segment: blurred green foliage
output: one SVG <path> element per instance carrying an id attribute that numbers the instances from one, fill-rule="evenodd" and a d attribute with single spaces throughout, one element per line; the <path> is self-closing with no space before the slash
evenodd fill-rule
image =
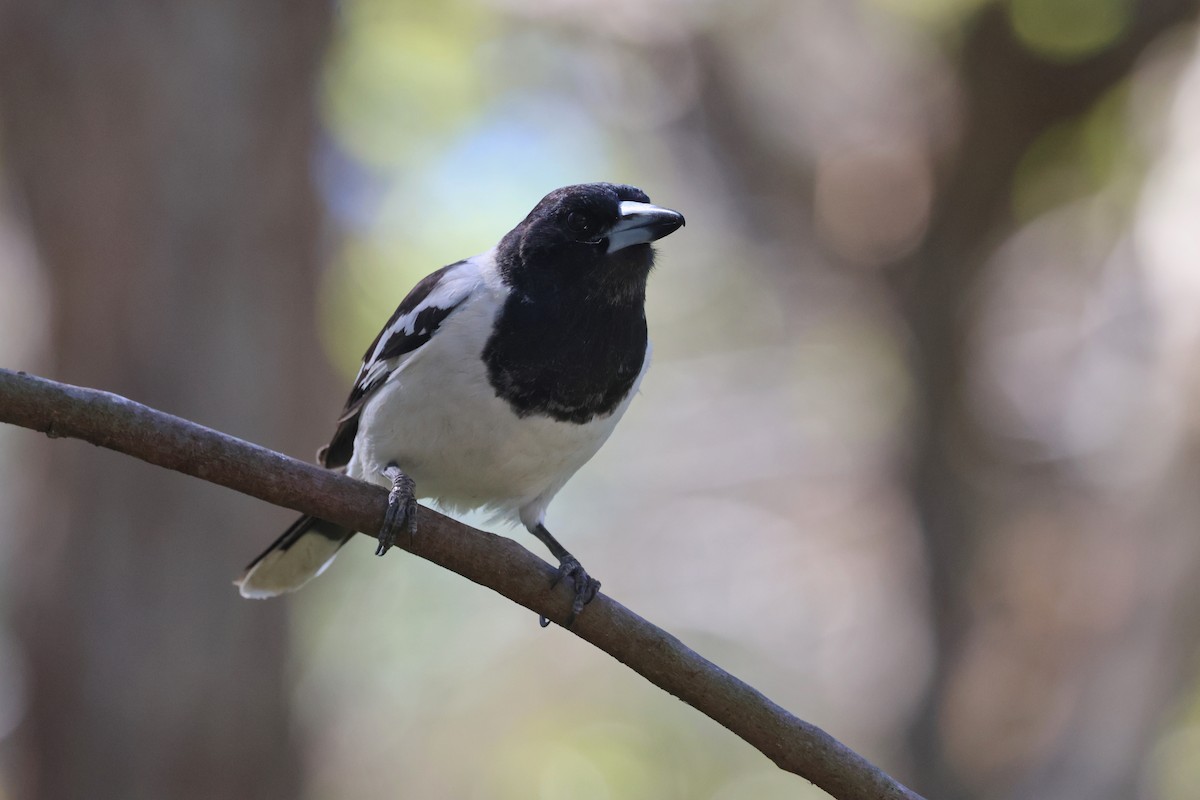
<path id="1" fill-rule="evenodd" d="M 1200 759 L 1196 758 L 1200 750 L 1200 685 L 1193 689 L 1191 697 L 1175 715 L 1175 719 L 1158 743 L 1149 760 L 1151 780 L 1158 784 L 1152 788 L 1162 800 L 1193 800 L 1200 795 Z"/>
<path id="2" fill-rule="evenodd" d="M 404 1 L 354 0 L 339 4 L 339 34 L 329 54 L 321 97 L 325 123 L 342 148 L 366 168 L 381 169 L 418 166 L 423 160 L 436 156 L 449 137 L 479 111 L 486 85 L 476 59 L 481 44 L 488 35 L 493 18 L 479 4 L 452 0 L 438 4 Z"/>
<path id="3" fill-rule="evenodd" d="M 1008 0 L 1007 7 L 1015 34 L 1032 50 L 1050 58 L 1070 61 L 1085 58 L 1110 46 L 1120 38 L 1132 18 L 1132 0 Z"/>
<path id="4" fill-rule="evenodd" d="M 1127 209 L 1136 198 L 1146 161 L 1134 139 L 1129 113 L 1129 84 L 1121 83 L 1110 91 L 1085 115 L 1053 126 L 1038 137 L 1025 153 L 1014 176 L 1012 193 L 1015 216 L 1020 222 L 1027 222 L 1064 204 L 1090 196 L 1107 189 L 1110 196 L 1115 192 Z"/>

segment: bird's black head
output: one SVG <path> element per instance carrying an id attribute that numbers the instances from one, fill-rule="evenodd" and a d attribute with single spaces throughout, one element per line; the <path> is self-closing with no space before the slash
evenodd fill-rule
<path id="1" fill-rule="evenodd" d="M 593 301 L 639 304 L 644 301 L 646 280 L 655 259 L 650 243 L 675 231 L 685 223 L 681 213 L 649 204 L 649 197 L 635 186 L 595 183 L 562 187 L 545 196 L 522 222 L 502 239 L 497 251 L 497 264 L 506 281 L 521 293 L 558 295 L 581 293 Z"/>

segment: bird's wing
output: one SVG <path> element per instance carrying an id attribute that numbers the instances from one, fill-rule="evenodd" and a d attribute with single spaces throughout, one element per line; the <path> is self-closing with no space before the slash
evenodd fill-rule
<path id="1" fill-rule="evenodd" d="M 330 443 L 318 452 L 318 461 L 327 468 L 338 469 L 345 467 L 350 461 L 363 407 L 372 396 L 403 363 L 433 337 L 444 320 L 467 300 L 479 284 L 478 269 L 473 260 L 465 260 L 444 267 L 423 278 L 402 301 L 364 354 L 363 361 Z"/>

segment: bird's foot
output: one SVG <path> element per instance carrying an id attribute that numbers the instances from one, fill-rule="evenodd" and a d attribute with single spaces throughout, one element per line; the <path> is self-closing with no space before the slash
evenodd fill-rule
<path id="1" fill-rule="evenodd" d="M 400 531 L 406 527 L 410 542 L 415 535 L 417 523 L 417 503 L 415 493 L 415 482 L 400 469 L 398 465 L 392 463 L 382 472 L 392 483 L 383 525 L 378 536 L 379 543 L 375 555 L 382 556 L 393 546 Z"/>
<path id="2" fill-rule="evenodd" d="M 591 577 L 576 558 L 568 553 L 561 560 L 557 575 L 552 583 L 551 588 L 556 587 L 560 582 L 567 580 L 575 593 L 571 610 L 564 624 L 564 628 L 570 628 L 578 615 L 583 610 L 584 606 L 593 600 L 601 585 L 599 581 Z M 550 620 L 543 616 L 539 616 L 539 624 L 543 627 L 549 626 Z"/>

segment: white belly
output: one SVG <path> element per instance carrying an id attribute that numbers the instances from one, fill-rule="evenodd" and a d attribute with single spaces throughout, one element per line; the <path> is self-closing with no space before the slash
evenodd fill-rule
<path id="1" fill-rule="evenodd" d="M 640 374 L 629 396 L 609 415 L 584 424 L 560 422 L 544 416 L 518 417 L 491 387 L 481 355 L 499 306 L 495 297 L 485 296 L 473 300 L 447 320 L 435 336 L 408 360 L 364 407 L 348 474 L 389 487 L 381 472 L 393 461 L 415 481 L 418 495 L 453 510 L 487 509 L 498 517 L 532 526 L 542 521 L 547 504 L 565 483 L 602 446 L 625 411 L 642 378 Z"/>

